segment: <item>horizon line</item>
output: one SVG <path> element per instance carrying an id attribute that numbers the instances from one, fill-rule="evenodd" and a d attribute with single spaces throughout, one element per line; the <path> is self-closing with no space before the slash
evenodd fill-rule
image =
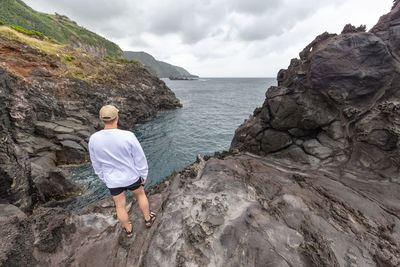
<path id="1" fill-rule="evenodd" d="M 266 78 L 271 79 L 276 79 L 276 77 L 263 77 L 257 76 L 259 77 L 251 76 L 230 76 L 232 77 L 226 76 L 213 76 L 215 77 L 207 76 L 199 76 L 198 80 L 199 79 L 206 78 L 251 78 L 266 79 Z M 170 79 L 167 77 L 162 77 L 164 78 L 159 78 L 162 79 Z"/>

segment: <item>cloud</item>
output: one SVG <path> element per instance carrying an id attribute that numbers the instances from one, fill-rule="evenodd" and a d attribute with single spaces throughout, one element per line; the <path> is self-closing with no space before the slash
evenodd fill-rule
<path id="1" fill-rule="evenodd" d="M 262 40 L 275 35 L 280 35 L 300 21 L 315 13 L 320 7 L 342 2 L 345 0 L 294 0 L 209 0 L 166 0 L 162 1 L 154 0 L 141 1 L 137 0 L 88 0 L 84 1 L 78 0 L 63 1 L 59 0 L 28 0 L 27 3 L 45 10 L 55 10 L 59 13 L 65 13 L 80 24 L 91 29 L 115 38 L 123 38 L 123 35 L 139 35 L 144 32 L 151 34 L 163 36 L 174 34 L 178 35 L 183 43 L 191 45 L 207 38 L 213 38 L 220 36 L 228 36 L 232 39 L 247 41 Z"/>
<path id="2" fill-rule="evenodd" d="M 164 35 L 174 33 L 180 35 L 183 42 L 189 44 L 193 44 L 212 35 L 217 27 L 222 24 L 224 19 L 227 15 L 227 11 L 225 7 L 225 0 L 219 1 L 212 1 L 208 0 L 198 1 L 176 0 L 166 0 L 161 3 L 162 6 L 155 9 L 149 10 L 145 16 L 150 18 L 148 31 L 154 34 Z"/>
<path id="3" fill-rule="evenodd" d="M 377 22 L 379 16 L 389 12 L 393 1 L 359 0 L 162 0 L 148 0 L 144 1 L 134 0 L 67 0 L 26 0 L 25 2 L 35 9 L 43 12 L 64 14 L 86 28 L 106 37 L 119 45 L 123 50 L 146 51 L 158 59 L 167 61 L 172 64 L 184 67 L 196 74 L 207 76 L 274 76 L 279 69 L 287 66 L 291 58 L 296 57 L 303 47 L 313 40 L 315 36 L 325 31 L 340 32 L 346 23 L 365 24 L 370 27 Z"/>
<path id="4" fill-rule="evenodd" d="M 258 15 L 262 14 L 268 10 L 270 11 L 275 9 L 283 5 L 283 1 L 277 0 L 262 0 L 264 1 L 256 0 L 232 0 L 232 10 L 239 13 L 243 13 L 247 14 Z"/>
<path id="5" fill-rule="evenodd" d="M 273 8 L 264 10 L 262 13 L 252 14 L 239 14 L 233 15 L 232 24 L 236 25 L 238 38 L 247 41 L 257 41 L 266 39 L 272 36 L 279 36 L 286 32 L 295 26 L 297 23 L 307 19 L 319 11 L 320 8 L 332 5 L 339 4 L 345 0 L 330 1 L 324 0 L 304 0 L 302 1 L 281 1 L 279 5 L 275 4 Z"/>
<path id="6" fill-rule="evenodd" d="M 73 17 L 86 21 L 98 20 L 98 22 L 107 21 L 116 17 L 128 15 L 128 11 L 125 7 L 129 4 L 129 0 L 120 0 L 116 1 L 102 0 L 70 0 L 66 1 L 60 0 L 39 0 L 31 1 L 33 0 L 24 2 L 31 6 L 35 6 L 46 7 L 46 9 L 57 10 L 61 10 L 54 12 L 60 13 L 65 12 L 69 14 L 73 14 Z"/>

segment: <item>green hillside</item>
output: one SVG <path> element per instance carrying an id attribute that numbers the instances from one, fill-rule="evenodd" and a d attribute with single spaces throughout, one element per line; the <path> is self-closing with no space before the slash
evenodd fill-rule
<path id="1" fill-rule="evenodd" d="M 189 77 L 193 76 L 188 71 L 183 68 L 176 66 L 172 65 L 168 63 L 156 60 L 153 56 L 149 54 L 144 52 L 140 52 L 124 51 L 124 58 L 131 60 L 138 60 L 150 70 L 155 75 L 160 78 L 166 78 L 171 76 L 174 77 Z"/>
<path id="2" fill-rule="evenodd" d="M 10 25 L 20 26 L 30 30 L 38 31 L 64 44 L 73 44 L 79 47 L 83 44 L 106 49 L 108 55 L 115 57 L 122 56 L 122 51 L 118 45 L 78 25 L 67 17 L 59 14 L 51 15 L 35 11 L 20 0 L 0 0 L 0 18 L 5 24 Z"/>

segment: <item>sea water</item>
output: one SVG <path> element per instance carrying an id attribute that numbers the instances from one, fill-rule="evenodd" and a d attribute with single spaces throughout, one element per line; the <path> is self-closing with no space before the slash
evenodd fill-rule
<path id="1" fill-rule="evenodd" d="M 169 88 L 173 91 L 183 104 L 183 108 L 162 112 L 154 119 L 137 127 L 133 131 L 140 142 L 147 157 L 149 168 L 149 173 L 146 188 L 161 181 L 175 170 L 178 171 L 195 161 L 196 155 L 211 155 L 218 151 L 228 150 L 236 128 L 251 115 L 255 108 L 261 106 L 265 99 L 265 93 L 270 86 L 276 84 L 276 80 L 272 78 L 205 78 L 192 81 L 172 80 L 164 80 Z M 86 164 L 78 167 L 68 168 L 73 180 L 81 185 L 83 194 L 60 205 L 74 212 L 95 201 L 110 196 L 107 188 L 95 175 L 90 164 Z"/>

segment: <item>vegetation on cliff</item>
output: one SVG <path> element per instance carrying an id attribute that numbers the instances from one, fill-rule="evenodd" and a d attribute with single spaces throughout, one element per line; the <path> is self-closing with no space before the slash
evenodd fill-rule
<path id="1" fill-rule="evenodd" d="M 19 31 L 12 27 L 9 27 L 4 25 L 0 26 L 0 37 L 13 41 L 16 41 L 21 43 L 25 43 L 34 48 L 36 48 L 46 53 L 51 54 L 57 54 L 60 50 L 66 46 L 58 42 L 43 35 L 43 38 L 37 38 L 32 34 L 28 34 L 21 30 Z"/>
<path id="2" fill-rule="evenodd" d="M 35 35 L 39 37 L 43 37 L 46 36 L 42 33 L 34 30 L 29 30 L 19 26 L 16 26 L 10 25 L 10 29 L 11 28 L 19 32 L 23 33 L 27 35 Z"/>
<path id="3" fill-rule="evenodd" d="M 91 83 L 105 83 L 103 82 L 113 83 L 113 76 L 116 71 L 109 71 L 110 63 L 115 63 L 123 68 L 127 64 L 138 64 L 138 61 L 134 60 L 127 60 L 122 58 L 106 56 L 102 59 L 83 53 L 82 54 L 80 48 L 74 49 L 42 34 L 38 34 L 34 31 L 30 31 L 21 27 L 4 26 L 0 26 L 0 37 L 4 38 L 8 40 L 27 44 L 31 47 L 40 51 L 48 55 L 59 57 L 61 61 L 65 63 L 66 71 L 62 74 L 65 76 L 70 76 Z M 20 61 L 20 59 L 11 59 L 15 61 Z M 113 69 L 120 68 L 115 66 L 114 65 Z"/>
<path id="4" fill-rule="evenodd" d="M 31 31 L 37 31 L 62 43 L 74 45 L 72 46 L 76 47 L 91 46 L 105 51 L 110 56 L 117 57 L 122 55 L 122 51 L 119 46 L 112 42 L 80 26 L 75 22 L 71 20 L 66 16 L 57 14 L 53 15 L 43 13 L 35 11 L 20 0 L 0 0 L 0 18 L 5 24 L 23 27 Z"/>
<path id="5" fill-rule="evenodd" d="M 157 60 L 152 56 L 143 52 L 123 52 L 120 47 L 116 44 L 80 26 L 66 16 L 58 14 L 52 15 L 36 11 L 20 0 L 0 0 L 0 25 L 7 25 L 17 31 L 25 34 L 49 39 L 64 44 L 68 44 L 75 48 L 79 48 L 84 52 L 102 57 L 108 62 L 121 63 L 136 63 L 139 61 L 154 75 L 160 78 L 172 77 L 188 77 L 192 75 L 183 68 L 176 66 Z M 36 41 L 28 40 L 31 43 Z M 64 57 L 69 61 L 69 57 Z M 21 36 L 17 37 L 20 41 Z M 125 60 L 120 57 L 124 56 Z"/>

